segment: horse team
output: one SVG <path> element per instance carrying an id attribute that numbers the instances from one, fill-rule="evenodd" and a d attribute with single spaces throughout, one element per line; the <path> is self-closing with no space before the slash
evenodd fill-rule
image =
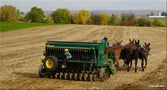
<path id="1" fill-rule="evenodd" d="M 135 72 L 137 72 L 137 67 L 138 59 L 142 60 L 141 61 L 142 70 L 143 72 L 145 67 L 146 69 L 147 64 L 148 56 L 151 49 L 150 47 L 150 43 L 144 43 L 143 47 L 142 45 L 141 47 L 140 40 L 138 40 L 132 39 L 134 40 L 129 39 L 129 43 L 125 45 L 126 46 L 121 45 L 122 41 L 118 42 L 117 40 L 110 48 L 107 48 L 106 53 L 107 51 L 108 55 L 114 54 L 115 58 L 114 56 L 115 61 L 114 66 L 115 64 L 118 69 L 119 67 L 119 61 L 121 58 L 124 62 L 123 68 L 124 67 L 126 66 L 127 70 L 128 72 L 132 66 L 132 60 L 135 60 Z M 144 64 L 145 62 L 145 66 Z"/>

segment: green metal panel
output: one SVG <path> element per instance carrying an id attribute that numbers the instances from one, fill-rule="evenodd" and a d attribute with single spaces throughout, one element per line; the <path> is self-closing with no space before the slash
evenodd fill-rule
<path id="1" fill-rule="evenodd" d="M 51 47 L 60 47 L 58 46 L 63 47 L 72 47 L 76 48 L 74 47 L 79 48 L 94 48 L 92 47 L 96 48 L 95 47 L 97 48 L 99 45 L 99 43 L 83 42 L 73 42 L 59 41 L 48 41 L 46 44 L 46 46 Z"/>
<path id="2" fill-rule="evenodd" d="M 106 65 L 107 64 L 108 56 L 105 52 L 105 42 L 101 42 L 99 45 L 98 50 L 98 63 L 95 65 L 99 66 L 103 66 L 102 67 Z"/>

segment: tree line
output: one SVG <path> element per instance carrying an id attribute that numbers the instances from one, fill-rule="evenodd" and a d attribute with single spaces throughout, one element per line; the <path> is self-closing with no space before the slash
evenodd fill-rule
<path id="1" fill-rule="evenodd" d="M 156 19 L 152 22 L 149 19 L 145 18 L 136 18 L 134 14 L 132 13 L 124 13 L 121 15 L 107 14 L 109 13 L 101 12 L 100 14 L 96 14 L 92 13 L 87 10 L 79 10 L 79 11 L 75 13 L 71 13 L 69 9 L 61 8 L 59 8 L 54 11 L 49 15 L 46 16 L 41 8 L 36 7 L 32 7 L 30 11 L 29 12 L 25 14 L 19 10 L 15 7 L 10 5 L 5 5 L 0 7 L 0 21 L 3 22 L 29 22 L 48 23 L 65 24 L 80 24 L 97 25 L 115 25 L 132 26 L 162 26 L 160 22 Z"/>

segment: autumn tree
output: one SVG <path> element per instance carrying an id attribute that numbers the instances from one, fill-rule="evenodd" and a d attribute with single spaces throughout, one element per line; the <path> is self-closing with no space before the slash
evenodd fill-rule
<path id="1" fill-rule="evenodd" d="M 44 21 L 44 17 L 45 17 L 44 13 L 42 9 L 37 7 L 32 7 L 30 11 L 26 14 L 25 19 L 29 22 L 43 22 Z"/>
<path id="2" fill-rule="evenodd" d="M 122 18 L 121 22 L 122 20 L 121 25 L 130 26 L 135 26 L 137 22 L 136 23 L 135 15 L 132 13 L 124 13 L 122 14 Z"/>
<path id="3" fill-rule="evenodd" d="M 107 13 L 100 13 L 100 25 L 108 25 L 110 20 L 110 15 Z"/>
<path id="4" fill-rule="evenodd" d="M 76 24 L 77 23 L 75 19 L 75 14 L 72 14 L 71 17 L 71 24 Z"/>
<path id="5" fill-rule="evenodd" d="M 90 18 L 90 14 L 89 11 L 85 10 L 80 10 L 79 12 L 75 14 L 75 19 L 77 24 L 87 24 Z"/>
<path id="6" fill-rule="evenodd" d="M 55 23 L 61 23 L 70 24 L 72 19 L 72 16 L 69 10 L 67 9 L 61 9 L 59 8 L 52 12 L 52 15 L 51 15 Z"/>
<path id="7" fill-rule="evenodd" d="M 97 14 L 91 13 L 90 19 L 88 20 L 89 22 L 89 24 L 98 25 L 100 24 L 100 16 Z"/>
<path id="8" fill-rule="evenodd" d="M 110 25 L 114 25 L 115 24 L 116 16 L 117 15 L 112 14 L 109 22 Z"/>
<path id="9" fill-rule="evenodd" d="M 16 7 L 9 5 L 3 5 L 5 6 L 1 6 L 0 9 L 0 21 L 7 22 L 17 22 L 19 20 L 19 16 L 20 12 L 19 11 Z"/>

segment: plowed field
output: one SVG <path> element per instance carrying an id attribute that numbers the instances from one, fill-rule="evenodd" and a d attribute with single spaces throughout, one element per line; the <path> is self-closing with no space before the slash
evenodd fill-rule
<path id="1" fill-rule="evenodd" d="M 107 26 L 85 25 L 63 25 L 59 26 L 52 26 L 38 27 L 26 29 L 0 33 L 0 89 L 18 89 L 16 88 L 23 89 L 111 89 L 120 88 L 124 89 L 131 88 L 160 89 L 166 89 L 166 74 L 167 76 L 166 67 L 167 60 L 166 51 L 167 50 L 166 43 L 166 39 L 167 31 L 165 27 L 135 27 L 113 26 Z M 151 51 L 148 60 L 148 65 L 144 72 L 141 69 L 141 64 L 139 59 L 138 66 L 138 71 L 136 74 L 134 71 L 134 63 L 130 72 L 124 71 L 125 70 L 120 71 L 115 75 L 110 77 L 110 79 L 104 82 L 97 81 L 95 82 L 84 81 L 64 80 L 44 78 L 38 78 L 38 69 L 40 62 L 41 64 L 40 58 L 42 57 L 42 53 L 44 49 L 46 41 L 49 40 L 77 41 L 91 41 L 96 40 L 100 41 L 106 34 L 109 38 L 110 45 L 112 44 L 117 40 L 123 40 L 123 46 L 129 42 L 129 38 L 139 39 L 144 46 L 144 42 L 151 42 Z"/>

